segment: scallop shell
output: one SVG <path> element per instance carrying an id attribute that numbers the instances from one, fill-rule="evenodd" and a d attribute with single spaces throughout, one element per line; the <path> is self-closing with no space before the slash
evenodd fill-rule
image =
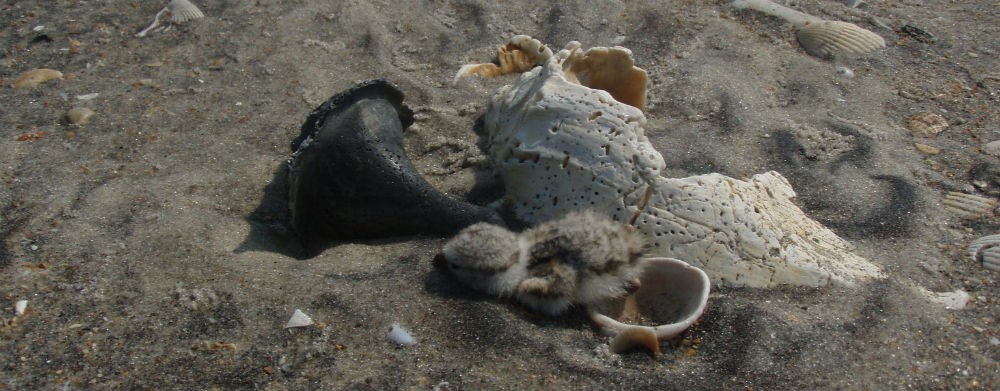
<path id="1" fill-rule="evenodd" d="M 996 271 L 1000 271 L 1000 234 L 996 234 L 982 237 L 973 241 L 968 248 L 968 254 L 975 262 L 980 262 L 988 269 Z"/>
<path id="2" fill-rule="evenodd" d="M 838 21 L 821 21 L 806 24 L 799 29 L 796 34 L 799 43 L 809 54 L 823 58 L 832 58 L 847 55 L 859 55 L 868 53 L 885 47 L 885 42 L 883 38 L 875 33 L 848 22 Z"/>
<path id="3" fill-rule="evenodd" d="M 612 352 L 621 353 L 635 346 L 644 346 L 652 351 L 657 356 L 659 352 L 659 341 L 669 339 L 680 334 L 700 318 L 706 307 L 711 285 L 707 274 L 701 270 L 677 259 L 667 258 L 648 258 L 643 260 L 645 267 L 640 277 L 640 287 L 631 297 L 596 304 L 589 309 L 591 319 L 601 328 L 603 332 L 614 337 L 611 343 Z M 634 325 L 627 323 L 636 317 L 646 322 L 657 324 L 656 326 Z M 614 317 L 603 315 L 611 313 Z"/>
<path id="4" fill-rule="evenodd" d="M 608 73 L 636 74 L 627 48 L 596 48 L 582 53 L 574 42 L 544 65 L 523 74 L 516 83 L 502 88 L 492 97 L 483 120 L 488 139 L 488 154 L 506 186 L 505 202 L 516 218 L 531 224 L 552 220 L 578 209 L 593 209 L 618 221 L 633 224 L 651 245 L 651 256 L 671 256 L 705 269 L 713 280 L 736 286 L 769 287 L 786 284 L 818 286 L 834 283 L 847 285 L 884 275 L 874 264 L 852 253 L 850 244 L 806 215 L 790 200 L 796 196 L 787 180 L 775 171 L 757 175 L 747 182 L 717 174 L 676 179 L 660 177 L 665 162 L 644 134 L 645 115 L 637 107 L 622 103 L 608 92 L 577 83 L 595 78 L 581 77 L 574 63 L 592 57 L 614 55 L 617 61 L 592 61 L 592 68 L 609 67 Z M 646 93 L 629 89 L 633 96 Z"/>
<path id="5" fill-rule="evenodd" d="M 949 126 L 947 120 L 941 115 L 929 112 L 915 114 L 910 117 L 906 124 L 907 128 L 915 135 L 928 137 L 937 135 Z"/>
<path id="6" fill-rule="evenodd" d="M 17 77 L 12 85 L 14 89 L 34 88 L 47 81 L 63 78 L 63 73 L 56 70 L 44 68 L 40 68 L 24 72 Z"/>
<path id="7" fill-rule="evenodd" d="M 92 109 L 87 108 L 83 107 L 77 107 L 69 110 L 66 115 L 68 122 L 73 125 L 81 126 L 89 123 L 90 119 L 95 113 Z"/>
<path id="8" fill-rule="evenodd" d="M 957 192 L 948 192 L 945 196 L 942 202 L 943 206 L 963 219 L 972 220 L 994 216 L 994 211 L 998 204 L 996 199 L 984 197 L 976 195 Z"/>
<path id="9" fill-rule="evenodd" d="M 194 4 L 187 0 L 171 0 L 167 7 L 171 14 L 171 23 L 177 24 L 181 24 L 191 20 L 199 19 L 204 17 L 204 15 L 200 9 Z"/>

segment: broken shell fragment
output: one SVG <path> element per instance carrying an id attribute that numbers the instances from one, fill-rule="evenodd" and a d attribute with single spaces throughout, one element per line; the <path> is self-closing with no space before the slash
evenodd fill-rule
<path id="1" fill-rule="evenodd" d="M 906 124 L 907 128 L 916 136 L 920 136 L 929 137 L 934 136 L 946 129 L 949 125 L 946 119 L 941 115 L 929 112 L 915 114 L 910 117 Z"/>
<path id="2" fill-rule="evenodd" d="M 639 288 L 632 297 L 597 303 L 589 308 L 591 318 L 605 333 L 614 337 L 612 341 L 612 351 L 618 353 L 636 346 L 646 346 L 656 354 L 658 350 L 658 342 L 677 336 L 693 324 L 703 313 L 706 307 L 710 289 L 710 280 L 705 272 L 682 261 L 671 258 L 647 258 L 641 275 Z M 630 321 L 636 314 L 641 322 L 649 322 L 658 325 L 654 326 L 626 324 L 622 320 Z M 656 344 L 650 343 L 650 335 L 655 336 Z"/>
<path id="3" fill-rule="evenodd" d="M 498 64 L 488 63 L 463 65 L 457 73 L 454 79 L 455 84 L 463 77 L 472 76 L 493 77 L 508 74 L 525 72 L 536 66 L 544 63 L 552 57 L 552 51 L 538 40 L 525 35 L 516 35 L 510 39 L 508 43 L 498 49 L 497 56 Z"/>
<path id="4" fill-rule="evenodd" d="M 974 261 L 979 262 L 987 269 L 1000 272 L 1000 234 L 996 234 L 982 237 L 973 241 L 968 248 L 968 254 Z"/>
<path id="5" fill-rule="evenodd" d="M 284 327 L 285 329 L 292 328 L 305 327 L 314 324 L 313 320 L 307 315 L 299 309 L 296 309 Z"/>
<path id="6" fill-rule="evenodd" d="M 15 314 L 15 316 L 21 316 L 25 314 L 27 307 L 28 301 L 23 299 L 15 302 L 14 310 Z"/>
<path id="7" fill-rule="evenodd" d="M 47 81 L 63 78 L 63 73 L 56 70 L 44 68 L 39 68 L 22 73 L 16 78 L 12 86 L 16 89 L 30 88 L 34 88 Z"/>
<path id="8" fill-rule="evenodd" d="M 381 79 L 362 83 L 332 97 L 309 115 L 302 127 L 301 134 L 292 143 L 293 155 L 288 159 L 289 197 L 291 225 L 304 246 L 308 256 L 314 255 L 330 242 L 336 240 L 385 237 L 420 234 L 452 234 L 467 226 L 483 221 L 503 224 L 496 211 L 446 196 L 432 187 L 417 171 L 403 149 L 403 130 L 413 123 L 413 113 L 403 102 L 403 94 L 393 85 Z"/>
<path id="9" fill-rule="evenodd" d="M 870 31 L 848 22 L 838 21 L 821 21 L 819 22 L 809 23 L 799 29 L 796 33 L 798 41 L 805 51 L 814 56 L 824 58 L 835 58 L 847 55 L 862 55 L 885 47 L 885 42 L 882 37 Z"/>
<path id="10" fill-rule="evenodd" d="M 78 107 L 71 109 L 67 112 L 66 117 L 68 122 L 73 125 L 81 126 L 89 123 L 90 119 L 95 113 L 94 111 L 88 108 L 82 107 Z"/>
<path id="11" fill-rule="evenodd" d="M 172 0 L 167 6 L 171 14 L 171 22 L 175 24 L 181 24 L 191 20 L 202 18 L 205 16 L 200 9 L 194 4 L 187 0 Z"/>
<path id="12" fill-rule="evenodd" d="M 986 217 L 990 217 L 994 215 L 994 210 L 998 204 L 996 199 L 984 197 L 976 195 L 957 192 L 948 192 L 945 196 L 942 202 L 943 206 L 948 210 L 954 213 L 963 219 L 974 220 Z"/>

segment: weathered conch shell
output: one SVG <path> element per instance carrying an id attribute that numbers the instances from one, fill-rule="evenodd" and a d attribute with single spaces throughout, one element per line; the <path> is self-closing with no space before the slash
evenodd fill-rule
<path id="1" fill-rule="evenodd" d="M 642 346 L 650 350 L 655 356 L 659 356 L 659 342 L 677 336 L 693 324 L 704 313 L 710 290 L 709 277 L 701 270 L 677 259 L 667 258 L 647 258 L 640 279 L 640 287 L 633 295 L 626 298 L 598 304 L 589 308 L 591 319 L 601 328 L 603 332 L 612 336 L 611 349 L 614 353 L 622 353 L 638 346 Z M 629 324 L 638 321 L 649 322 L 657 325 L 653 326 Z M 613 318 L 603 314 L 612 314 Z"/>
<path id="2" fill-rule="evenodd" d="M 835 283 L 846 285 L 883 276 L 878 267 L 851 252 L 851 245 L 809 217 L 790 200 L 796 195 L 787 180 L 775 171 L 760 174 L 747 181 L 714 174 L 675 179 L 659 176 L 666 163 L 644 134 L 645 116 L 638 107 L 621 102 L 619 96 L 645 96 L 645 83 L 616 83 L 633 87 L 611 93 L 581 83 L 600 79 L 585 74 L 632 74 L 625 80 L 645 80 L 645 72 L 636 72 L 629 51 L 623 48 L 594 48 L 582 53 L 575 41 L 544 64 L 523 74 L 514 84 L 501 88 L 491 99 L 483 119 L 488 139 L 488 154 L 506 186 L 505 202 L 515 217 L 531 225 L 548 221 L 580 209 L 591 209 L 636 227 L 651 246 L 650 255 L 673 257 L 705 269 L 712 280 L 735 286 L 770 287 L 787 284 L 817 286 Z M 614 61 L 593 60 L 613 55 Z"/>
<path id="3" fill-rule="evenodd" d="M 824 58 L 830 58 L 848 55 L 862 55 L 885 47 L 885 42 L 883 38 L 875 33 L 848 22 L 823 20 L 817 17 L 791 9 L 768 0 L 736 0 L 731 5 L 737 9 L 751 9 L 772 16 L 780 18 L 794 25 L 797 29 L 796 35 L 800 44 L 806 52 L 814 56 Z"/>
<path id="4" fill-rule="evenodd" d="M 289 160 L 289 200 L 292 226 L 309 253 L 316 253 L 327 241 L 360 238 L 369 238 L 419 234 L 451 234 L 481 220 L 503 224 L 497 213 L 490 209 L 469 204 L 449 197 L 439 192 L 423 179 L 407 157 L 402 146 L 402 131 L 413 122 L 412 111 L 403 104 L 403 94 L 393 85 L 382 79 L 362 83 L 329 99 L 310 114 L 302 127 L 301 134 L 292 144 L 293 154 Z"/>

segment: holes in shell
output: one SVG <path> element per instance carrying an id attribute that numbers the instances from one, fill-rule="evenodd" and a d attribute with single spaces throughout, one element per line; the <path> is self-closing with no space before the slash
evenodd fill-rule
<path id="1" fill-rule="evenodd" d="M 601 111 L 597 111 L 595 112 L 594 112 L 589 116 L 588 121 L 592 122 L 594 121 L 602 115 L 602 113 Z"/>

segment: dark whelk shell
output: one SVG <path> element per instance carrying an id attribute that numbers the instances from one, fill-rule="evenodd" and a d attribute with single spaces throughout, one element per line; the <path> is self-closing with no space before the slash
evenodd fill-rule
<path id="1" fill-rule="evenodd" d="M 413 123 L 413 112 L 402 103 L 404 94 L 397 88 L 385 80 L 374 80 L 361 83 L 332 97 L 312 112 L 303 125 L 300 136 L 292 143 L 293 154 L 289 161 L 289 200 L 291 224 L 310 256 L 320 251 L 326 243 L 336 240 L 376 238 L 420 234 L 452 234 L 473 223 L 484 221 L 502 224 L 502 220 L 493 210 L 450 198 L 433 188 L 416 170 L 402 147 L 402 131 Z"/>

